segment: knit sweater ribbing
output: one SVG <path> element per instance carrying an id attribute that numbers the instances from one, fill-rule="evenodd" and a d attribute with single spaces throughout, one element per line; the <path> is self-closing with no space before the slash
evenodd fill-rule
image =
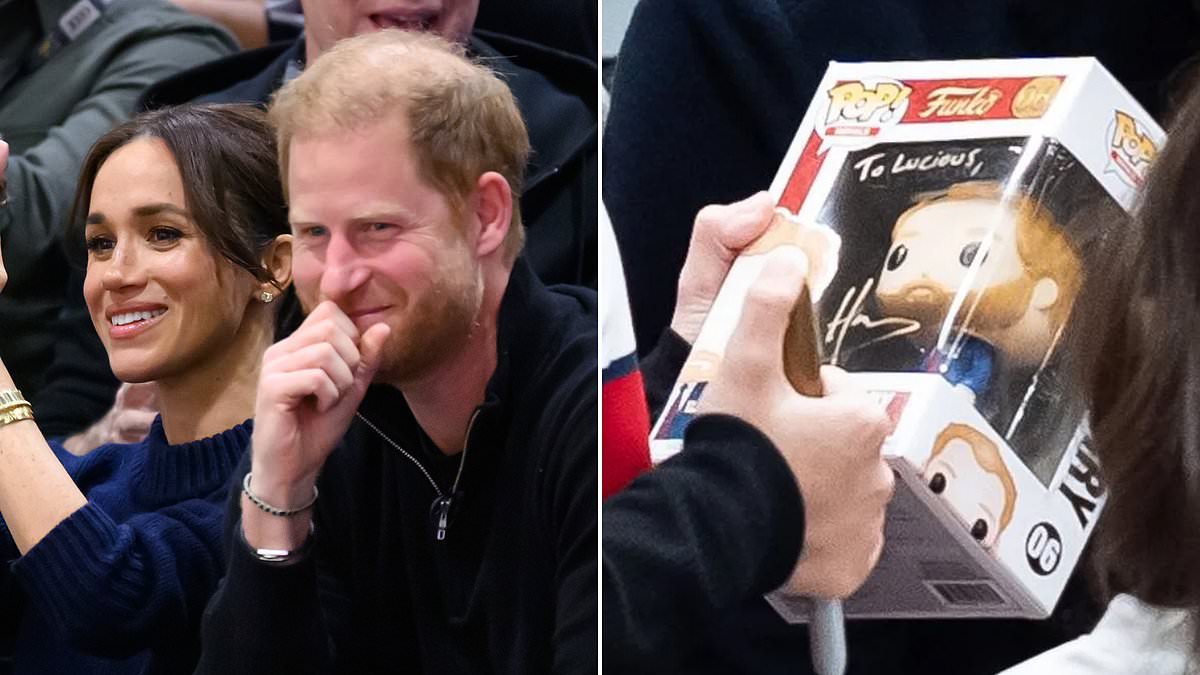
<path id="1" fill-rule="evenodd" d="M 147 438 L 140 443 L 104 445 L 83 457 L 75 457 L 56 444 L 50 445 L 88 501 L 10 566 L 23 602 L 9 602 L 10 611 L 20 604 L 13 672 L 161 673 L 190 672 L 198 652 L 198 625 L 204 608 L 225 568 L 220 536 L 230 476 L 248 445 L 253 424 L 249 421 L 208 438 L 177 445 L 168 444 L 159 418 L 155 420 Z M 18 553 L 6 528 L 0 543 L 11 561 Z"/>

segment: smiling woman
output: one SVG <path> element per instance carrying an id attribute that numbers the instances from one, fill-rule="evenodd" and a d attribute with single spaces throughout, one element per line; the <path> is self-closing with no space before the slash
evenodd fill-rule
<path id="1" fill-rule="evenodd" d="M 199 617 L 223 570 L 221 525 L 230 476 L 249 443 L 256 380 L 263 354 L 273 340 L 279 296 L 290 286 L 291 245 L 272 134 L 261 111 L 241 106 L 185 106 L 143 115 L 109 132 L 94 145 L 83 165 L 69 240 L 86 245 L 85 299 L 116 376 L 129 383 L 155 382 L 161 413 L 144 442 L 102 446 L 81 459 L 43 438 L 0 363 L 0 554 L 15 563 L 0 568 L 18 583 L 1 585 L 26 599 L 10 598 L 1 607 L 19 615 L 15 654 L 16 672 L 192 672 L 197 654 Z"/>
<path id="2" fill-rule="evenodd" d="M 266 244 L 268 258 L 274 243 L 239 241 L 237 229 L 247 230 L 246 225 L 226 221 L 206 193 L 217 186 L 184 180 L 173 156 L 196 156 L 183 146 L 175 154 L 163 139 L 141 136 L 115 148 L 94 172 L 84 239 L 88 253 L 84 295 L 94 324 L 107 351 L 114 374 L 126 382 L 158 381 L 163 392 L 170 391 L 169 381 L 180 375 L 219 367 L 226 374 L 237 373 L 252 380 L 260 351 L 250 348 L 270 336 L 271 322 L 245 320 L 247 311 L 255 306 L 246 301 L 261 293 L 280 293 L 265 262 L 245 264 L 255 256 L 254 249 Z M 195 216 L 186 206 L 194 203 Z"/>

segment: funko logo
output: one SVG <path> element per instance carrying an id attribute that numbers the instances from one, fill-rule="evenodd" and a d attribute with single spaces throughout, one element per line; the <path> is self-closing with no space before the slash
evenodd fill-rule
<path id="1" fill-rule="evenodd" d="M 831 127 L 827 133 L 833 133 L 833 128 L 841 126 L 876 126 L 896 122 L 900 119 L 907 107 L 912 88 L 894 80 L 880 80 L 873 83 L 858 81 L 847 82 L 836 85 L 828 91 L 830 101 L 825 120 L 826 126 Z"/>
<path id="2" fill-rule="evenodd" d="M 1032 528 L 1027 538 L 1025 549 L 1028 563 L 1033 571 L 1041 576 L 1047 576 L 1054 572 L 1060 562 L 1062 551 L 1062 545 L 1061 538 L 1056 528 L 1050 522 L 1040 522 Z"/>
<path id="3" fill-rule="evenodd" d="M 1115 171 L 1122 180 L 1132 187 L 1139 188 L 1143 183 L 1148 169 L 1157 152 L 1157 147 L 1150 137 L 1132 116 L 1121 111 L 1116 111 L 1110 133 L 1109 164 L 1106 171 Z"/>
<path id="4" fill-rule="evenodd" d="M 1003 96 L 1001 90 L 990 86 L 974 87 L 948 86 L 933 90 L 928 96 L 927 107 L 918 114 L 919 118 L 963 116 L 981 117 L 987 114 Z"/>

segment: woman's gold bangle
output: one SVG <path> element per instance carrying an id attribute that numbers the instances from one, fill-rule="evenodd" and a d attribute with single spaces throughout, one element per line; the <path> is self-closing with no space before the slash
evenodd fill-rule
<path id="1" fill-rule="evenodd" d="M 15 422 L 34 419 L 31 405 L 26 404 L 11 409 L 0 411 L 0 427 L 6 426 Z"/>
<path id="2" fill-rule="evenodd" d="M 31 404 L 25 400 L 20 400 L 13 402 L 0 405 L 0 413 L 3 413 L 23 407 L 31 407 Z"/>

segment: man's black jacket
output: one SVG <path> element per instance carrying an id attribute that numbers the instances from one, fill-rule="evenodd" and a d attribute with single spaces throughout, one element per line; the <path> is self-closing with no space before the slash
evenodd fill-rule
<path id="1" fill-rule="evenodd" d="M 203 675 L 355 673 L 595 673 L 597 660 L 597 314 L 595 296 L 590 290 L 566 287 L 546 289 L 519 260 L 499 310 L 497 365 L 461 453 L 446 457 L 419 427 L 399 390 L 387 384 L 372 385 L 358 411 L 421 463 L 429 477 L 361 420 L 355 420 L 322 469 L 314 513 L 316 549 L 293 564 L 280 566 L 256 560 L 240 536 L 240 485 L 249 460 L 236 472 L 228 519 L 229 572 L 208 607 L 202 630 L 203 655 L 197 672 Z M 443 541 L 437 539 L 434 481 L 447 493 L 462 461 L 462 474 Z"/>

